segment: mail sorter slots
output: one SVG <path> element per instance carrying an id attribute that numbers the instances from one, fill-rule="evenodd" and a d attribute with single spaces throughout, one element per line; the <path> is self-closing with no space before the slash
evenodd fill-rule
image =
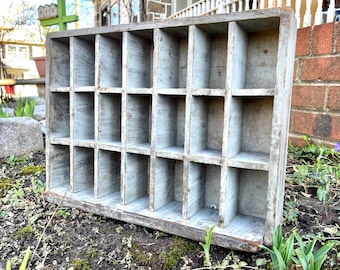
<path id="1" fill-rule="evenodd" d="M 203 241 L 207 228 L 215 225 L 213 243 L 221 246 L 255 252 L 263 241 L 268 244 L 271 239 L 271 230 L 281 221 L 287 133 L 295 39 L 295 29 L 292 13 L 278 9 L 223 15 L 101 28 L 53 33 L 48 36 L 47 45 L 48 66 L 47 85 L 47 198 L 52 201 L 63 200 L 63 204 L 197 240 Z"/>

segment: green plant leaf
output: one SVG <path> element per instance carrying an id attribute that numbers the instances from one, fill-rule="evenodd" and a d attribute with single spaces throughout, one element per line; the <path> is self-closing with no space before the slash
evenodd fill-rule
<path id="1" fill-rule="evenodd" d="M 274 269 L 283 270 L 285 270 L 287 267 L 283 259 L 281 254 L 277 248 L 275 247 L 273 247 L 274 252 L 276 256 L 276 262 L 273 266 Z"/>
<path id="2" fill-rule="evenodd" d="M 26 250 L 24 258 L 20 266 L 19 270 L 26 270 L 26 269 L 28 262 L 30 254 L 30 250 L 29 246 Z"/>
<path id="3" fill-rule="evenodd" d="M 1 107 L 0 110 L 0 118 L 8 118 L 9 116 Z"/>
<path id="4" fill-rule="evenodd" d="M 301 249 L 297 249 L 296 252 L 296 254 L 298 258 L 298 260 L 294 262 L 302 266 L 303 268 L 303 270 L 309 270 L 308 267 L 307 259 L 304 253 Z"/>
<path id="5" fill-rule="evenodd" d="M 321 269 L 321 267 L 327 256 L 327 254 L 332 247 L 334 246 L 334 242 L 329 242 L 315 252 L 314 258 L 315 260 L 315 270 L 317 270 Z"/>
<path id="6" fill-rule="evenodd" d="M 23 102 L 21 98 L 19 98 L 15 107 L 14 113 L 15 117 L 19 117 L 23 116 Z"/>
<path id="7" fill-rule="evenodd" d="M 33 117 L 34 109 L 35 108 L 36 100 L 33 98 L 29 98 L 31 99 L 26 99 L 23 111 L 23 116 L 29 117 Z"/>

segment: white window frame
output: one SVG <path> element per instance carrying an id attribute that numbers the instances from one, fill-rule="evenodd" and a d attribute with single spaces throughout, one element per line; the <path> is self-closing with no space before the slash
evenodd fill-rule
<path id="1" fill-rule="evenodd" d="M 5 59 L 8 60 L 29 60 L 29 46 L 27 45 L 8 44 L 7 44 L 5 46 L 6 52 Z M 20 48 L 25 48 L 26 51 L 25 54 L 23 54 L 20 52 Z M 10 49 L 11 47 L 15 48 L 15 52 L 10 52 Z M 23 55 L 24 57 L 21 56 Z M 14 53 L 14 57 L 13 55 Z"/>

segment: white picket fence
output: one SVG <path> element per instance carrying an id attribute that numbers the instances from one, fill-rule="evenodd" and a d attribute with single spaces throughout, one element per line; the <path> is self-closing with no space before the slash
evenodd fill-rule
<path id="1" fill-rule="evenodd" d="M 292 8 L 294 9 L 298 27 L 300 28 L 334 21 L 336 12 L 335 5 L 335 0 L 331 0 L 327 11 L 323 11 L 322 8 L 323 0 L 257 0 L 250 1 L 248 0 L 201 0 L 170 16 L 172 18 L 178 18 L 198 16 L 222 13 L 226 13 L 244 11 L 254 9 L 274 8 L 275 7 Z"/>

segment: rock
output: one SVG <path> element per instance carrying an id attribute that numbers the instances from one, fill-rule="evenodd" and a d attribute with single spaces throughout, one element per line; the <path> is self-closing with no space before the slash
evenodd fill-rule
<path id="1" fill-rule="evenodd" d="M 14 117 L 14 109 L 13 108 L 9 108 L 5 107 L 1 109 L 5 112 L 5 113 L 9 115 L 9 117 Z"/>
<path id="2" fill-rule="evenodd" d="M 19 156 L 34 152 L 41 150 L 44 146 L 43 137 L 40 125 L 38 121 L 32 118 L 28 117 L 13 117 L 9 118 L 0 118 L 0 158 L 7 157 L 11 155 Z"/>
<path id="3" fill-rule="evenodd" d="M 38 98 L 36 102 L 36 104 L 34 110 L 33 118 L 39 121 L 45 119 L 45 109 L 46 111 L 45 104 L 45 100 L 42 98 Z"/>

